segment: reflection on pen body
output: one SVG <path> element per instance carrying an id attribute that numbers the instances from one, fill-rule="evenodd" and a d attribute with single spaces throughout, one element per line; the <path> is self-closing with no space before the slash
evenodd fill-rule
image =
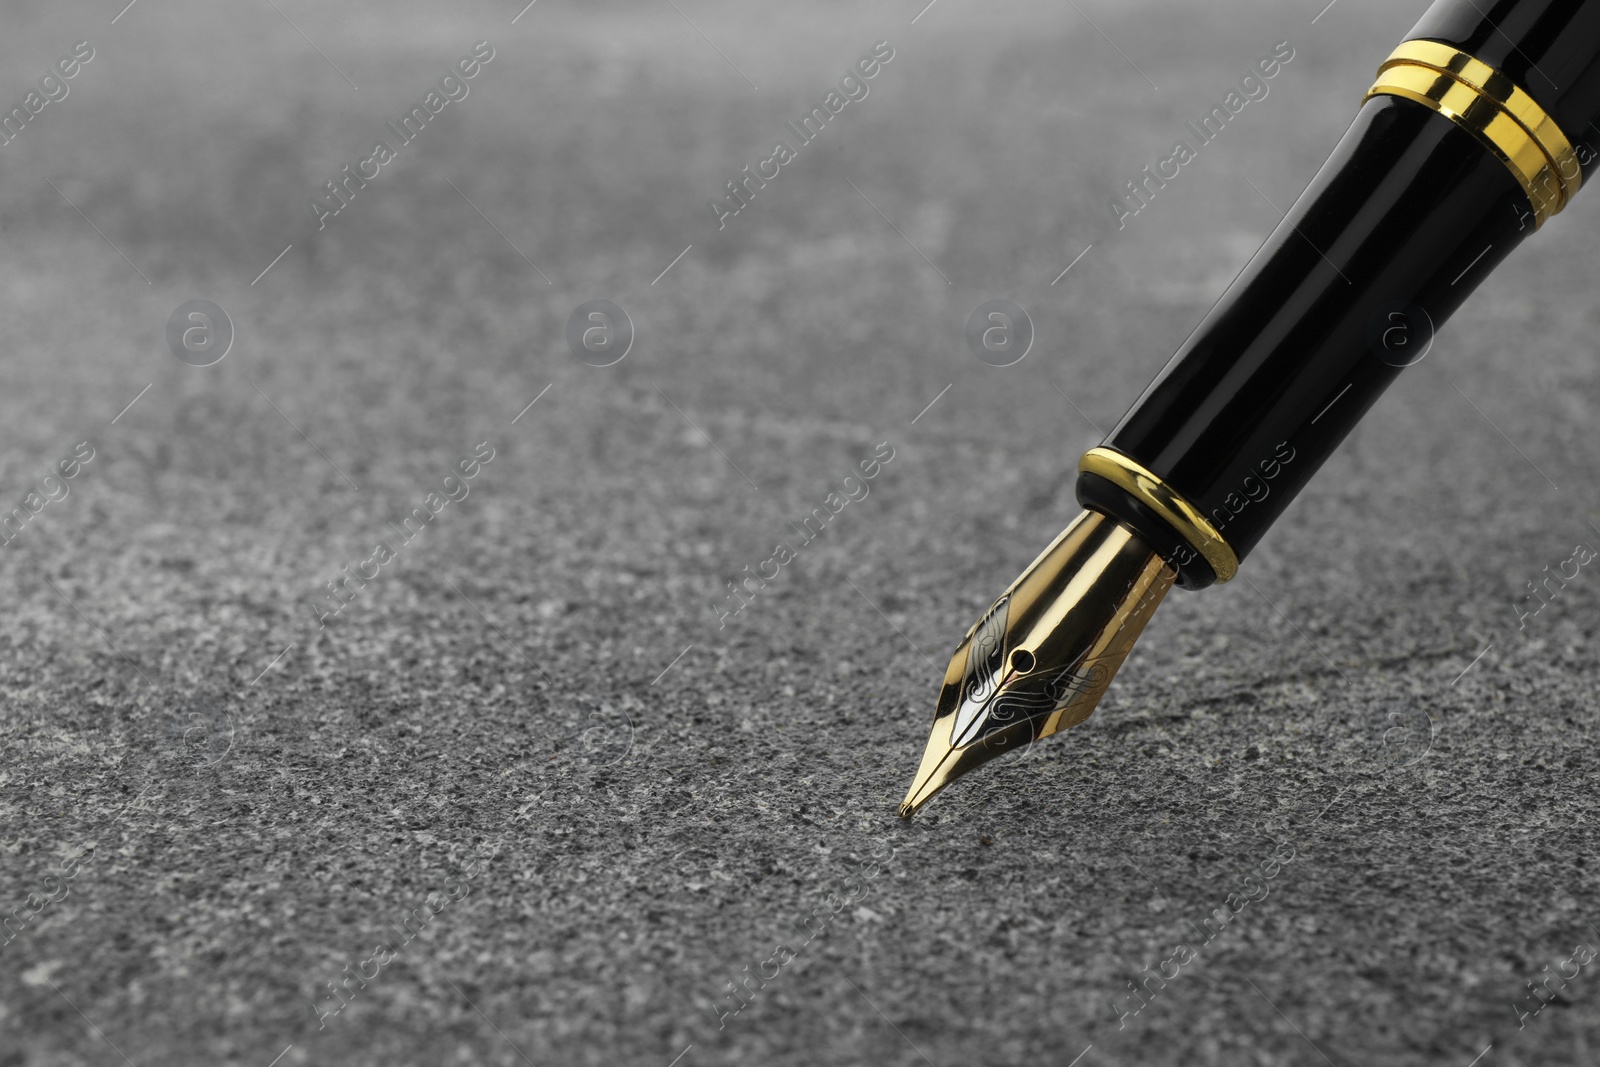
<path id="1" fill-rule="evenodd" d="M 907 818 L 950 782 L 997 755 L 1022 748 L 1087 719 L 1164 594 L 1174 585 L 1194 590 L 1231 580 L 1250 551 L 1391 382 L 1426 353 L 1433 333 L 1523 240 L 1563 209 L 1595 168 L 1597 154 L 1573 138 L 1594 129 L 1600 109 L 1600 0 L 1438 0 L 1381 66 L 1343 140 L 1265 244 L 1103 443 L 1080 458 L 1076 491 L 1084 511 L 992 606 L 959 644 L 948 666 L 922 759 L 899 813 Z"/>

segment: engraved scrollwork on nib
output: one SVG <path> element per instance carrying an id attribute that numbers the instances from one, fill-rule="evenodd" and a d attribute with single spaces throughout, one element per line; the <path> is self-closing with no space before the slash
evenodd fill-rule
<path id="1" fill-rule="evenodd" d="M 963 739 L 979 719 L 999 687 L 1004 660 L 1006 627 L 1010 596 L 1000 598 L 975 625 L 969 637 L 962 701 L 953 723 L 950 744 L 955 745 L 966 743 Z"/>
<path id="2" fill-rule="evenodd" d="M 1090 715 L 1152 612 L 1175 578 L 1175 572 L 1128 529 L 1097 513 L 1085 511 L 981 617 L 955 651 L 948 666 L 921 766 L 900 811 L 908 816 L 956 777 L 998 755 L 1030 750 L 1034 742 L 1079 723 Z"/>

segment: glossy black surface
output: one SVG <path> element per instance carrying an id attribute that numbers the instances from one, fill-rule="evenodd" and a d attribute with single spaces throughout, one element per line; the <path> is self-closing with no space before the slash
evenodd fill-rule
<path id="1" fill-rule="evenodd" d="M 1390 96 L 1371 99 L 1298 203 L 1108 439 L 1108 445 L 1142 462 L 1208 515 L 1241 560 L 1385 388 L 1479 282 L 1533 229 L 1527 199 L 1504 164 L 1471 135 L 1422 105 Z M 1209 571 L 1180 556 L 1172 557 L 1186 588 L 1209 584 Z M 1079 500 L 1104 508 L 1104 482 L 1081 475 Z M 1117 510 L 1159 548 L 1147 516 Z"/>
<path id="2" fill-rule="evenodd" d="M 1206 514 L 1242 560 L 1401 369 L 1424 353 L 1434 334 L 1481 281 L 1533 230 L 1531 203 L 1506 166 L 1473 136 L 1421 103 L 1382 95 L 1366 102 L 1332 155 L 1270 238 L 1109 437 L 1107 444 L 1144 464 Z M 1567 84 L 1542 90 L 1545 106 L 1574 116 L 1575 128 L 1587 128 L 1600 112 L 1589 112 L 1600 66 L 1600 3 L 1478 2 L 1501 27 L 1524 28 L 1531 43 L 1519 62 L 1538 65 Z M 1153 512 L 1101 478 L 1079 475 L 1079 502 L 1127 522 L 1178 568 L 1180 585 L 1200 589 L 1216 577 Z M 1506 58 L 1487 43 L 1498 33 L 1471 0 L 1452 0 L 1432 7 L 1418 31 L 1478 49 L 1486 62 Z M 1563 26 L 1584 34 L 1580 49 L 1556 32 Z M 1502 38 L 1502 52 L 1521 55 Z"/>

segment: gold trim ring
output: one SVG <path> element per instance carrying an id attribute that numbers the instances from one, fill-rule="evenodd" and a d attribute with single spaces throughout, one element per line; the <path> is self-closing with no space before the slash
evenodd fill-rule
<path id="1" fill-rule="evenodd" d="M 1237 574 L 1238 560 L 1236 553 L 1200 510 L 1173 489 L 1159 476 L 1134 460 L 1109 448 L 1096 447 L 1085 453 L 1078 463 L 1078 471 L 1101 477 L 1127 492 L 1153 510 L 1182 536 L 1183 540 L 1203 557 L 1214 571 L 1218 583 L 1227 582 Z"/>
<path id="2" fill-rule="evenodd" d="M 1522 89 L 1500 71 L 1445 43 L 1414 39 L 1400 44 L 1379 69 L 1377 79 L 1362 100 L 1387 94 L 1412 100 L 1439 112 L 1476 137 L 1506 164 L 1532 203 L 1536 228 L 1565 207 L 1581 183 L 1581 172 L 1573 145 L 1554 120 Z"/>

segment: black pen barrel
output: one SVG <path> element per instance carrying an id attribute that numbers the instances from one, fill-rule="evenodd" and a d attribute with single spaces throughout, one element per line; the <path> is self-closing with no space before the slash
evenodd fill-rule
<path id="1" fill-rule="evenodd" d="M 1196 589 L 1227 578 L 1389 384 L 1427 352 L 1435 332 L 1521 241 L 1559 212 L 1595 168 L 1600 112 L 1600 1 L 1446 0 L 1434 4 L 1383 67 L 1347 134 L 1268 240 L 1105 441 L 1082 460 L 1077 490 L 1081 504 L 1123 521 L 1178 569 L 1180 585 Z"/>

